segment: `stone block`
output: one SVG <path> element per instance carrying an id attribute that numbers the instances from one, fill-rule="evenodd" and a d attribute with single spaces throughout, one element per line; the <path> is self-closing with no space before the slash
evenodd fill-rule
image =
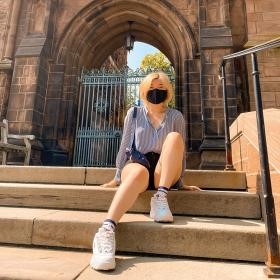
<path id="1" fill-rule="evenodd" d="M 248 26 L 247 24 L 248 30 L 248 34 L 256 34 L 257 32 L 257 27 L 255 22 L 248 22 Z"/>
<path id="2" fill-rule="evenodd" d="M 13 183 L 0 183 L 0 189 L 1 203 L 6 206 L 41 207 L 47 208 L 84 210 L 97 211 L 107 211 L 115 194 L 117 188 L 102 188 L 98 186 L 47 185 L 41 184 L 33 184 L 29 186 L 25 184 Z M 174 215 L 193 215 L 197 216 L 201 215 L 221 217 L 235 217 L 260 219 L 260 210 L 258 196 L 250 194 L 230 191 L 204 191 L 199 192 L 181 191 L 171 191 L 168 198 L 170 207 Z M 156 192 L 152 191 L 146 191 L 140 195 L 134 204 L 128 211 L 148 214 L 150 210 L 150 198 Z M 192 175 L 192 171 L 187 171 L 188 176 Z M 207 177 L 206 175 L 204 184 L 207 184 Z M 226 178 L 221 185 L 222 187 L 226 182 Z M 187 181 L 191 183 L 191 177 Z M 200 173 L 204 176 L 203 172 Z"/>
<path id="3" fill-rule="evenodd" d="M 202 124 L 195 123 L 197 124 L 192 123 L 191 126 L 191 133 L 192 139 L 202 139 Z"/>
<path id="4" fill-rule="evenodd" d="M 196 112 L 195 113 L 191 112 L 193 113 L 190 113 L 190 122 L 193 123 L 201 123 L 201 114 Z"/>
<path id="5" fill-rule="evenodd" d="M 198 84 L 189 84 L 189 88 L 190 92 L 200 92 L 200 85 Z"/>
<path id="6" fill-rule="evenodd" d="M 211 108 L 204 108 L 204 116 L 208 119 L 213 119 L 213 109 Z"/>
<path id="7" fill-rule="evenodd" d="M 6 118 L 10 121 L 17 121 L 17 111 L 15 110 L 9 110 L 7 113 Z"/>
<path id="8" fill-rule="evenodd" d="M 257 33 L 260 34 L 264 34 L 268 35 L 270 34 L 275 36 L 275 34 L 279 34 L 280 24 L 279 22 L 275 22 L 271 21 L 271 22 L 266 21 L 264 22 L 258 22 L 256 23 Z"/>
<path id="9" fill-rule="evenodd" d="M 223 118 L 224 116 L 224 109 L 222 108 L 213 108 L 214 115 L 214 119 Z"/>
<path id="10" fill-rule="evenodd" d="M 218 65 L 210 63 L 206 63 L 204 66 L 205 75 L 206 74 L 211 75 L 209 74 L 215 75 L 219 74 L 218 73 L 219 68 Z"/>
<path id="11" fill-rule="evenodd" d="M 262 14 L 263 20 L 266 21 L 273 21 L 278 22 L 280 17 L 280 12 L 278 11 L 279 12 L 275 11 L 270 11 L 272 12 L 266 12 Z"/>
<path id="12" fill-rule="evenodd" d="M 194 84 L 198 83 L 199 85 L 200 79 L 200 74 L 198 73 L 191 73 L 188 75 L 189 83 L 196 83 Z"/>
<path id="13" fill-rule="evenodd" d="M 33 166 L 0 166 L 0 181 L 5 182 L 9 182 L 42 183 L 46 183 L 69 184 L 84 184 L 85 180 L 85 168 L 81 167 L 77 167 L 73 168 L 69 167 L 51 167 L 43 166 L 45 167 Z"/>
<path id="14" fill-rule="evenodd" d="M 214 79 L 213 75 L 205 75 L 202 77 L 202 81 L 203 85 L 214 85 Z"/>
<path id="15" fill-rule="evenodd" d="M 52 210 L 26 209 L 18 208 L 0 207 L 0 224 L 1 228 L 0 235 L 0 242 L 4 243 L 25 244 L 31 244 L 33 225 L 34 219 L 41 215 L 48 214 L 46 213 L 56 212 Z"/>
<path id="16" fill-rule="evenodd" d="M 265 1 L 254 1 L 255 9 L 256 12 L 260 12 L 264 13 L 265 12 L 269 12 L 273 11 L 278 12 L 280 11 L 279 2 L 274 0 L 267 0 Z"/>
<path id="17" fill-rule="evenodd" d="M 117 250 L 129 252 L 139 252 L 199 257 L 245 260 L 263 261 L 265 256 L 265 240 L 263 223 L 258 221 L 250 222 L 246 220 L 237 221 L 233 219 L 203 218 L 183 217 L 177 216 L 173 225 L 166 225 L 155 223 L 147 216 L 136 214 L 125 214 L 120 221 L 116 235 Z M 105 217 L 105 213 L 98 213 L 71 211 L 59 211 L 59 212 L 36 219 L 34 224 L 33 243 L 37 245 L 79 248 L 85 248 L 90 249 L 92 246 L 92 237 Z M 156 241 L 164 235 L 169 242 L 161 242 L 160 244 Z M 179 240 L 183 242 L 176 242 Z"/>
<path id="18" fill-rule="evenodd" d="M 206 125 L 206 134 L 211 135 L 216 135 L 218 131 L 218 121 L 216 120 L 207 120 Z"/>
<path id="19" fill-rule="evenodd" d="M 267 82 L 263 81 L 261 84 L 261 89 L 262 91 L 271 92 L 276 92 L 278 91 L 279 93 L 280 86 L 280 82 Z"/>
<path id="20" fill-rule="evenodd" d="M 56 250 L 37 248 L 25 248 L 14 245 L 13 247 L 1 246 L 0 263 L 1 269 L 0 278 L 5 279 L 18 279 L 19 275 L 23 279 L 36 279 L 45 280 L 49 279 L 64 280 L 74 279 L 88 266 L 90 259 L 90 253 L 61 250 Z"/>
<path id="21" fill-rule="evenodd" d="M 221 99 L 215 98 L 217 99 L 206 99 L 204 102 L 205 107 L 222 107 L 223 105 L 223 100 Z"/>
<path id="22" fill-rule="evenodd" d="M 47 215 L 41 218 L 36 220 L 34 224 L 34 229 L 32 243 L 36 245 L 57 246 L 61 247 L 84 248 L 92 248 L 92 238 L 94 234 L 98 229 L 101 223 L 106 217 L 106 212 L 95 213 L 76 211 L 60 211 L 53 215 Z M 81 227 L 83 229 L 81 232 Z"/>
<path id="23" fill-rule="evenodd" d="M 116 169 L 114 168 L 99 168 L 90 167 L 86 168 L 86 173 L 85 184 L 88 185 L 99 185 L 109 181 L 113 179 L 115 175 Z"/>
<path id="24" fill-rule="evenodd" d="M 24 104 L 25 96 L 21 94 L 10 94 L 9 99 L 9 110 L 15 110 L 22 109 L 24 108 Z"/>
<path id="25" fill-rule="evenodd" d="M 30 110 L 34 108 L 34 104 L 36 95 L 32 93 L 33 94 L 27 94 L 25 95 L 24 104 L 24 109 Z"/>

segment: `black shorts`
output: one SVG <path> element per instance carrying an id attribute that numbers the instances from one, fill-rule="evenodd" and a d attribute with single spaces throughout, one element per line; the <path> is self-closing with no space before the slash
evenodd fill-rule
<path id="1" fill-rule="evenodd" d="M 160 155 L 160 154 L 152 152 L 150 152 L 146 154 L 145 155 L 148 160 L 150 164 L 150 168 L 148 168 L 149 174 L 149 183 L 148 190 L 156 190 L 154 183 L 154 175 L 155 169 L 159 159 Z M 179 189 L 181 185 L 181 180 L 179 179 L 172 187 L 171 185 L 171 189 Z"/>

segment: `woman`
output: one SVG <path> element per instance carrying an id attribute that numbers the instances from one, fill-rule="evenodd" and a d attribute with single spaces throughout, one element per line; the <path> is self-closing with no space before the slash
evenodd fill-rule
<path id="1" fill-rule="evenodd" d="M 115 268 L 115 229 L 118 222 L 126 211 L 133 205 L 139 194 L 148 189 L 157 191 L 151 199 L 151 208 L 150 215 L 153 220 L 157 222 L 173 222 L 173 217 L 168 205 L 167 197 L 168 191 L 172 186 L 179 187 L 185 168 L 185 122 L 182 114 L 178 111 L 174 109 L 168 108 L 168 104 L 171 100 L 173 96 L 172 86 L 167 75 L 161 72 L 157 73 L 152 73 L 145 77 L 140 86 L 140 97 L 145 106 L 137 108 L 136 113 L 134 108 L 129 109 L 124 123 L 124 130 L 120 149 L 117 156 L 116 163 L 117 171 L 114 179 L 101 186 L 106 187 L 114 187 L 120 184 L 109 209 L 106 219 L 96 234 L 93 241 L 93 256 L 91 260 L 91 266 L 97 270 L 109 270 Z M 145 166 L 127 159 L 127 149 L 131 149 L 133 146 L 147 158 L 150 166 Z M 199 188 L 193 187 L 185 187 L 191 190 L 196 190 Z"/>

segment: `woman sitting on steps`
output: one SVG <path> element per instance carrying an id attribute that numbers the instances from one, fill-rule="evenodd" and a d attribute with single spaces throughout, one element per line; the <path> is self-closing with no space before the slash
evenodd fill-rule
<path id="1" fill-rule="evenodd" d="M 160 72 L 158 73 L 152 73 L 145 77 L 140 86 L 140 97 L 144 103 L 143 107 L 132 108 L 128 110 L 127 115 L 125 119 L 123 135 L 120 148 L 117 156 L 116 163 L 117 171 L 114 179 L 101 186 L 106 187 L 114 187 L 120 184 L 109 209 L 106 219 L 96 234 L 93 241 L 93 255 L 91 261 L 91 267 L 97 270 L 110 270 L 115 268 L 115 229 L 117 224 L 125 212 L 132 207 L 139 194 L 147 190 L 158 190 L 151 199 L 151 206 L 150 217 L 156 222 L 173 222 L 173 217 L 168 205 L 167 196 L 168 192 L 171 187 L 177 188 L 182 186 L 182 179 L 185 168 L 185 121 L 183 115 L 177 110 L 168 108 L 168 104 L 171 100 L 173 96 L 172 86 L 167 75 Z M 144 155 L 149 162 L 145 167 L 143 164 L 127 159 L 127 149 L 131 150 L 131 146 Z M 184 189 L 193 190 L 200 190 L 196 187 L 189 187 L 185 186 Z"/>

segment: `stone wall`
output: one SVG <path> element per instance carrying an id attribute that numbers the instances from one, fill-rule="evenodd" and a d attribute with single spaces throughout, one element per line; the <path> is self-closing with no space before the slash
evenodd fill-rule
<path id="1" fill-rule="evenodd" d="M 230 130 L 232 145 L 232 157 L 234 166 L 237 171 L 242 171 L 246 172 L 246 176 L 248 189 L 249 192 L 257 193 L 261 194 L 262 190 L 261 170 L 260 163 L 260 157 L 256 118 L 256 112 L 248 112 L 240 115 L 231 126 Z M 275 203 L 276 209 L 277 223 L 280 224 L 280 140 L 279 142 L 280 127 L 279 123 L 280 117 L 280 109 L 266 109 L 264 112 L 264 116 L 266 132 L 266 137 L 270 172 L 271 182 Z"/>
<path id="2" fill-rule="evenodd" d="M 173 64 L 177 75 L 176 79 L 177 87 L 176 96 L 179 106 L 185 117 L 188 137 L 188 153 L 196 153 L 197 164 L 200 151 L 224 150 L 224 126 L 221 82 L 218 77 L 221 59 L 225 55 L 279 35 L 279 20 L 280 8 L 277 0 L 158 0 L 147 3 L 136 1 L 104 1 L 104 6 L 100 5 L 101 1 L 81 0 L 75 1 L 23 0 L 17 22 L 14 46 L 10 70 L 0 70 L 0 101 L 1 117 L 8 116 L 13 133 L 33 133 L 49 149 L 62 149 L 72 154 L 75 137 L 76 118 L 79 90 L 78 80 L 82 68 L 100 67 L 107 57 L 113 54 L 115 49 L 123 46 L 124 36 L 128 29 L 127 22 L 133 18 L 136 22 L 131 26 L 136 39 L 153 45 L 161 50 Z M 254 108 L 252 92 L 247 97 L 247 70 L 245 60 L 227 65 L 227 85 L 230 121 L 234 120 L 238 113 Z M 259 54 L 260 67 L 265 108 L 280 106 L 279 90 L 280 82 L 279 49 Z M 4 52 L 4 47 L 6 43 L 9 12 L 16 2 L 11 0 L 0 0 L 0 54 Z M 222 151 L 218 157 L 223 157 Z"/>
<path id="3" fill-rule="evenodd" d="M 251 47 L 261 43 L 267 41 L 280 37 L 280 5 L 278 0 L 268 0 L 264 1 L 260 0 L 246 0 L 247 14 L 248 42 L 246 43 L 246 47 Z M 276 49 L 260 52 L 258 55 L 259 67 L 261 82 L 261 87 L 263 99 L 263 104 L 264 108 L 280 108 L 280 48 Z M 251 74 L 251 61 L 249 56 L 247 60 L 250 91 L 250 109 L 255 111 L 255 104 Z"/>

